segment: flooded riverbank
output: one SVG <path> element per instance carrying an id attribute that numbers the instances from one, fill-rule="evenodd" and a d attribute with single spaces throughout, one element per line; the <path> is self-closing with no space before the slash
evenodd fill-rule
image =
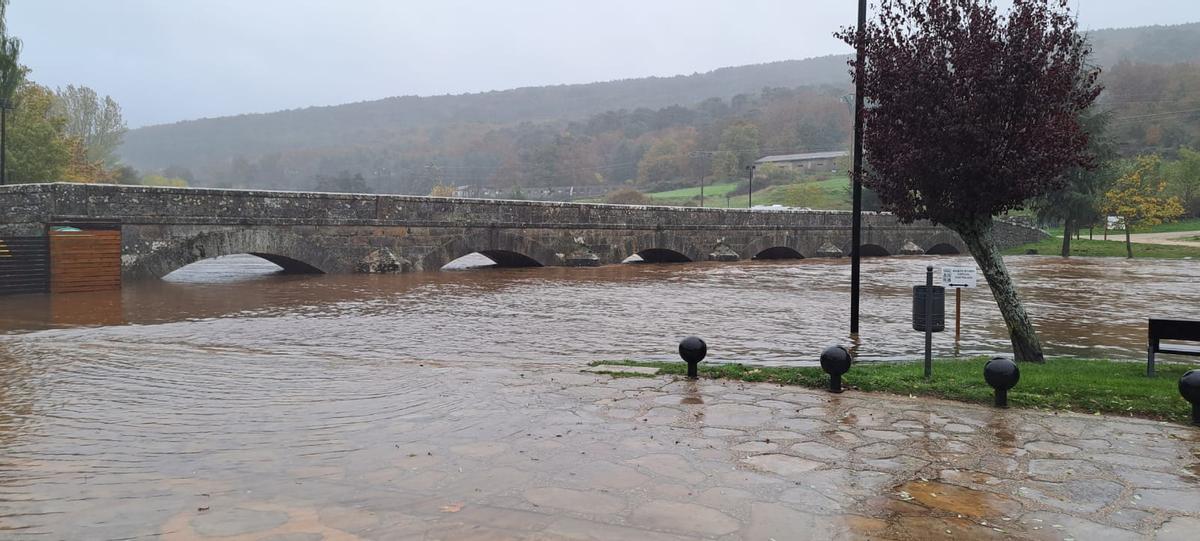
<path id="1" fill-rule="evenodd" d="M 829 343 L 854 343 L 847 334 L 848 268 L 847 260 L 629 265 L 589 268 L 492 269 L 385 276 L 287 276 L 272 274 L 273 265 L 250 256 L 235 256 L 183 269 L 163 281 L 133 284 L 118 292 L 5 298 L 0 320 L 0 346 L 42 355 L 73 343 L 102 343 L 116 354 L 135 353 L 146 344 L 195 347 L 201 351 L 245 348 L 268 351 L 302 349 L 312 354 L 354 359 L 461 360 L 485 362 L 584 362 L 597 359 L 674 359 L 674 341 L 688 334 L 702 335 L 710 344 L 710 360 L 776 364 L 809 363 Z M 1200 262 L 1032 257 L 1014 257 L 1007 260 L 1050 355 L 1139 359 L 1144 354 L 1146 317 L 1200 317 Z M 864 361 L 912 358 L 920 355 L 924 338 L 910 328 L 911 286 L 923 281 L 924 266 L 971 265 L 969 257 L 871 258 L 864 261 L 862 331 L 856 353 Z M 936 356 L 991 354 L 1008 350 L 1005 328 L 988 290 L 964 290 L 962 338 L 956 342 L 951 331 L 934 336 Z M 948 297 L 947 315 L 953 314 L 953 298 Z"/>
<path id="2" fill-rule="evenodd" d="M 393 276 L 282 276 L 248 255 L 190 267 L 163 281 L 130 285 L 120 292 L 3 298 L 0 322 L 0 537 L 16 539 L 258 539 L 274 535 L 308 539 L 436 538 L 616 535 L 642 539 L 741 532 L 751 538 L 811 520 L 832 532 L 863 523 L 879 531 L 944 528 L 927 510 L 867 498 L 917 478 L 934 479 L 947 463 L 1011 479 L 998 486 L 1026 486 L 1034 462 L 1015 464 L 992 446 L 991 412 L 914 400 L 902 405 L 734 383 L 705 386 L 656 380 L 613 380 L 577 372 L 588 360 L 617 358 L 674 359 L 677 339 L 695 333 L 709 340 L 710 360 L 778 364 L 811 363 L 822 347 L 847 338 L 848 262 L 819 260 L 436 272 Z M 1051 354 L 1139 359 L 1148 315 L 1200 316 L 1200 273 L 1195 262 L 1095 260 L 1018 257 L 1009 262 Z M 864 263 L 863 332 L 857 351 L 864 362 L 919 356 L 923 336 L 910 329 L 911 286 L 923 279 L 924 266 L 966 265 L 965 257 L 870 259 Z M 962 341 L 945 332 L 934 340 L 938 355 L 975 355 L 1007 350 L 1004 328 L 989 294 L 977 288 L 965 294 Z M 1005 449 L 1037 445 L 1061 420 L 1005 416 Z M 807 469 L 830 482 L 821 495 L 781 490 Z M 1186 451 L 1164 446 L 1161 470 L 1177 471 Z M 840 491 L 864 474 L 874 483 L 870 492 Z M 1105 471 L 1102 481 L 1086 481 L 1108 491 L 1118 473 Z M 719 522 L 688 529 L 695 516 L 719 517 Z M 878 427 L 904 425 L 915 433 L 884 433 Z M 1031 495 L 1024 504 L 1035 507 L 1050 496 Z M 1000 511 L 979 516 L 1000 521 Z"/>

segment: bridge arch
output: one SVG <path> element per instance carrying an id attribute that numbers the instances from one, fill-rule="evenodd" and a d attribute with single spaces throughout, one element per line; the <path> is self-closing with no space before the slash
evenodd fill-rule
<path id="1" fill-rule="evenodd" d="M 956 255 L 968 253 L 968 249 L 959 235 L 947 229 L 944 229 L 927 236 L 917 243 L 923 247 L 929 247 L 924 251 L 929 255 Z"/>
<path id="2" fill-rule="evenodd" d="M 957 247 L 949 243 L 938 243 L 927 249 L 925 253 L 928 255 L 958 255 L 962 253 Z"/>
<path id="3" fill-rule="evenodd" d="M 638 256 L 645 262 L 684 262 L 705 261 L 717 242 L 716 238 L 711 239 L 672 232 L 657 231 L 644 233 L 631 237 L 626 237 L 623 242 L 614 247 L 611 258 L 612 262 L 626 262 L 633 256 Z M 709 246 L 706 251 L 697 246 Z"/>
<path id="4" fill-rule="evenodd" d="M 649 248 L 635 253 L 635 255 L 642 259 L 637 263 L 678 263 L 691 262 L 694 260 L 683 253 L 674 250 L 663 248 Z"/>
<path id="5" fill-rule="evenodd" d="M 150 243 L 146 246 L 139 246 L 123 251 L 130 255 L 123 255 L 124 276 L 135 279 L 146 278 L 161 278 L 174 271 L 198 261 L 236 254 L 247 254 L 262 258 L 281 267 L 283 273 L 306 274 L 317 274 L 340 271 L 340 262 L 334 258 L 332 250 L 314 243 L 309 238 L 284 231 L 266 231 L 259 229 L 230 229 L 204 232 L 190 237 L 182 237 Z"/>
<path id="6" fill-rule="evenodd" d="M 804 256 L 798 250 L 785 246 L 774 246 L 760 251 L 752 257 L 756 260 L 770 260 L 793 259 L 804 259 Z"/>
<path id="7" fill-rule="evenodd" d="M 886 257 L 892 255 L 885 247 L 875 244 L 861 244 L 859 253 L 861 257 Z"/>
<path id="8" fill-rule="evenodd" d="M 497 267 L 536 267 L 554 264 L 558 258 L 556 253 L 540 243 L 521 235 L 495 230 L 488 230 L 455 237 L 436 247 L 421 259 L 420 270 L 439 270 L 449 263 L 467 254 L 478 253 L 495 262 Z"/>

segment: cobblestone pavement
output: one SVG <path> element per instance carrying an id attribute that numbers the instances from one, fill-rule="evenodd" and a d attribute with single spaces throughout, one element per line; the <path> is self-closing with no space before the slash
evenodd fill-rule
<path id="1" fill-rule="evenodd" d="M 934 400 L 856 393 L 838 395 L 767 384 L 612 376 L 579 372 L 577 367 L 488 368 L 426 364 L 404 371 L 404 409 L 387 419 L 354 418 L 353 427 L 310 447 L 240 445 L 229 440 L 223 449 L 201 447 L 187 470 L 130 473 L 114 466 L 82 483 L 66 477 L 64 461 L 103 460 L 94 456 L 30 462 L 24 466 L 39 489 L 6 486 L 0 504 L 0 525 L 17 537 L 92 539 L 142 537 L 170 540 L 533 539 L 667 540 L 672 539 L 1078 539 L 1197 539 L 1200 523 L 1200 429 L 1134 419 L 993 409 Z M 181 445 L 179 454 L 198 451 Z"/>

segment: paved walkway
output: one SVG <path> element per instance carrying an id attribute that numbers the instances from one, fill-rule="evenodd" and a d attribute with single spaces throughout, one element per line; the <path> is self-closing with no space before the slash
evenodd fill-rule
<path id="1" fill-rule="evenodd" d="M 997 539 L 1074 540 L 1125 539 L 1195 540 L 1200 529 L 1200 429 L 1133 419 L 992 409 L 934 400 L 854 393 L 836 395 L 773 385 L 597 375 L 565 367 L 517 370 L 425 365 L 414 367 L 404 383 L 422 398 L 422 406 L 388 422 L 405 430 L 401 440 L 339 456 L 319 467 L 266 451 L 239 459 L 259 479 L 249 488 L 242 479 L 184 478 L 164 485 L 189 497 L 148 532 L 169 540 L 530 539 L 666 540 L 671 539 Z M 114 501 L 111 506 L 83 514 L 119 514 L 134 502 Z"/>
<path id="2" fill-rule="evenodd" d="M 1153 233 L 1135 233 L 1130 235 L 1131 242 L 1138 243 L 1170 245 L 1187 246 L 1200 248 L 1200 241 L 1192 240 L 1200 237 L 1200 231 L 1185 231 L 1183 232 Z M 1124 240 L 1123 234 L 1119 235 L 1119 238 L 1114 239 L 1110 233 L 1110 239 L 1117 240 Z"/>

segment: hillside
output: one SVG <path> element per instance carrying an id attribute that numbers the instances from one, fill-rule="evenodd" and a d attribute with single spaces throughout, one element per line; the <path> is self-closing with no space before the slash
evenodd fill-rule
<path id="1" fill-rule="evenodd" d="M 127 162 L 139 168 L 162 168 L 173 164 L 195 168 L 213 160 L 227 160 L 238 154 L 250 156 L 287 150 L 368 144 L 398 139 L 405 133 L 422 128 L 470 123 L 504 125 L 525 122 L 573 120 L 612 110 L 647 108 L 654 109 L 675 105 L 692 105 L 713 97 L 728 99 L 739 94 L 755 93 L 765 87 L 795 87 L 808 85 L 843 84 L 847 81 L 846 56 L 823 57 L 717 69 L 710 72 L 670 77 L 654 77 L 595 83 L 522 88 L 471 94 L 420 97 L 406 96 L 350 104 L 188 121 L 131 130 L 120 153 Z"/>
<path id="2" fill-rule="evenodd" d="M 844 148 L 850 118 L 840 98 L 848 92 L 846 56 L 830 56 L 718 69 L 707 73 L 429 97 L 405 96 L 351 104 L 190 121 L 137 129 L 128 133 L 120 152 L 125 162 L 144 170 L 187 169 L 200 185 L 309 189 L 323 178 L 360 176 L 372 190 L 404 193 L 426 193 L 437 184 L 509 187 L 609 185 L 629 181 L 653 190 L 665 181 L 702 177 L 717 181 L 734 178 L 748 155 Z M 1091 31 L 1096 63 L 1106 68 L 1106 100 L 1118 117 L 1187 110 L 1195 99 L 1182 82 L 1200 67 L 1200 22 L 1181 25 Z M 1171 149 L 1200 137 L 1190 116 L 1170 115 L 1117 124 L 1125 151 Z M 717 151 L 738 150 L 736 159 L 716 155 Z"/>

